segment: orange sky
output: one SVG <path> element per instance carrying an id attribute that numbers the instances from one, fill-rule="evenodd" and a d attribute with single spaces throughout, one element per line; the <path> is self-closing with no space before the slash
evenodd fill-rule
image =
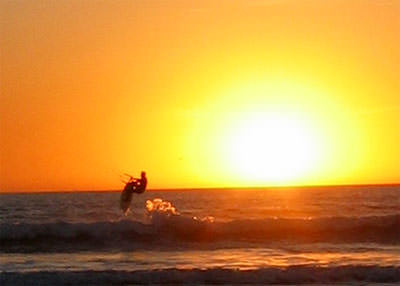
<path id="1" fill-rule="evenodd" d="M 395 0 L 325 1 L 314 0 L 162 1 L 1 1 L 0 6 L 1 33 L 0 170 L 0 191 L 111 189 L 121 189 L 119 174 L 126 172 L 138 175 L 142 168 L 148 172 L 150 188 L 306 184 L 391 183 L 400 181 L 400 2 Z M 256 161 L 261 149 L 254 154 L 247 152 L 264 146 L 269 150 L 259 156 L 264 161 Z M 258 128 L 269 130 L 263 138 L 250 132 Z M 250 145 L 259 141 L 262 146 Z"/>

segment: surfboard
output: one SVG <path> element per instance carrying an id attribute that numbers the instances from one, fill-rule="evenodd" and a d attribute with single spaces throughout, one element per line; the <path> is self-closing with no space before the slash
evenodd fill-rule
<path id="1" fill-rule="evenodd" d="M 133 186 L 133 183 L 128 183 L 121 194 L 120 201 L 120 207 L 125 214 L 128 212 L 132 200 L 132 196 L 133 192 L 132 190 Z"/>

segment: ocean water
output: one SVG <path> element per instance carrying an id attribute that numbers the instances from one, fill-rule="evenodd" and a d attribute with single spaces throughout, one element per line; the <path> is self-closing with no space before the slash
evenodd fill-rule
<path id="1" fill-rule="evenodd" d="M 141 195 L 134 195 L 130 212 L 125 217 L 119 208 L 119 192 L 82 192 L 27 194 L 4 194 L 0 196 L 0 285 L 66 285 L 153 284 L 230 285 L 234 284 L 331 285 L 400 285 L 400 186 L 364 186 L 359 187 L 327 187 L 272 189 L 226 189 L 149 191 Z"/>

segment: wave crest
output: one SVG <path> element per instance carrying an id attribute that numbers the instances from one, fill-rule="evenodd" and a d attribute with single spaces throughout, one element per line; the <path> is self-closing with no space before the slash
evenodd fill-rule
<path id="1" fill-rule="evenodd" d="M 162 212 L 153 212 L 150 224 L 126 220 L 114 222 L 80 223 L 67 223 L 63 222 L 43 224 L 0 224 L 0 237 L 1 251 L 45 251 L 69 249 L 117 248 L 130 249 L 156 245 L 171 248 L 176 247 L 182 243 L 200 243 L 204 244 L 218 242 L 263 243 L 287 241 L 311 243 L 316 242 L 346 243 L 357 242 L 370 242 L 396 244 L 400 243 L 400 215 L 376 217 L 339 217 L 312 219 L 274 219 L 252 220 L 237 220 L 229 222 L 215 222 L 210 218 L 201 219 L 176 215 L 167 214 Z"/>
<path id="2" fill-rule="evenodd" d="M 325 242 L 336 243 L 369 242 L 398 244 L 400 240 L 400 215 L 357 217 L 339 217 L 308 219 L 271 218 L 256 220 L 236 220 L 228 222 L 216 222 L 213 217 L 191 217 L 180 215 L 179 211 L 170 202 L 159 199 L 146 201 L 146 209 L 150 218 L 150 224 L 145 224 L 137 221 L 125 220 L 110 222 L 82 223 L 67 223 L 63 222 L 40 224 L 0 224 L 0 242 L 2 251 L 52 251 L 103 248 L 132 249 L 157 246 L 172 249 L 181 246 L 184 242 L 189 248 L 191 243 L 210 243 L 218 242 L 245 243 L 249 242 L 259 244 L 286 241 L 301 243 Z"/>

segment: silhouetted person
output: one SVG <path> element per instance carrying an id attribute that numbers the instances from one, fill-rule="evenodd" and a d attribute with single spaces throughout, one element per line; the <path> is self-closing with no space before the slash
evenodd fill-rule
<path id="1" fill-rule="evenodd" d="M 120 207 L 127 216 L 127 212 L 128 213 L 132 198 L 133 193 L 141 194 L 142 193 L 146 190 L 147 182 L 146 174 L 143 170 L 141 173 L 141 177 L 139 178 L 135 178 L 131 176 L 129 180 L 126 184 L 122 193 L 121 194 L 120 203 Z"/>
<path id="2" fill-rule="evenodd" d="M 124 192 L 125 191 L 131 192 L 139 194 L 143 193 L 146 189 L 147 183 L 146 173 L 143 171 L 141 172 L 141 176 L 140 178 L 136 178 L 130 177 L 129 181 L 126 184 L 124 188 Z"/>
<path id="3" fill-rule="evenodd" d="M 136 178 L 135 184 L 136 182 L 136 188 L 135 186 L 134 192 L 139 194 L 143 193 L 146 190 L 147 182 L 146 174 L 143 170 L 141 173 L 141 178 L 137 179 Z"/>

